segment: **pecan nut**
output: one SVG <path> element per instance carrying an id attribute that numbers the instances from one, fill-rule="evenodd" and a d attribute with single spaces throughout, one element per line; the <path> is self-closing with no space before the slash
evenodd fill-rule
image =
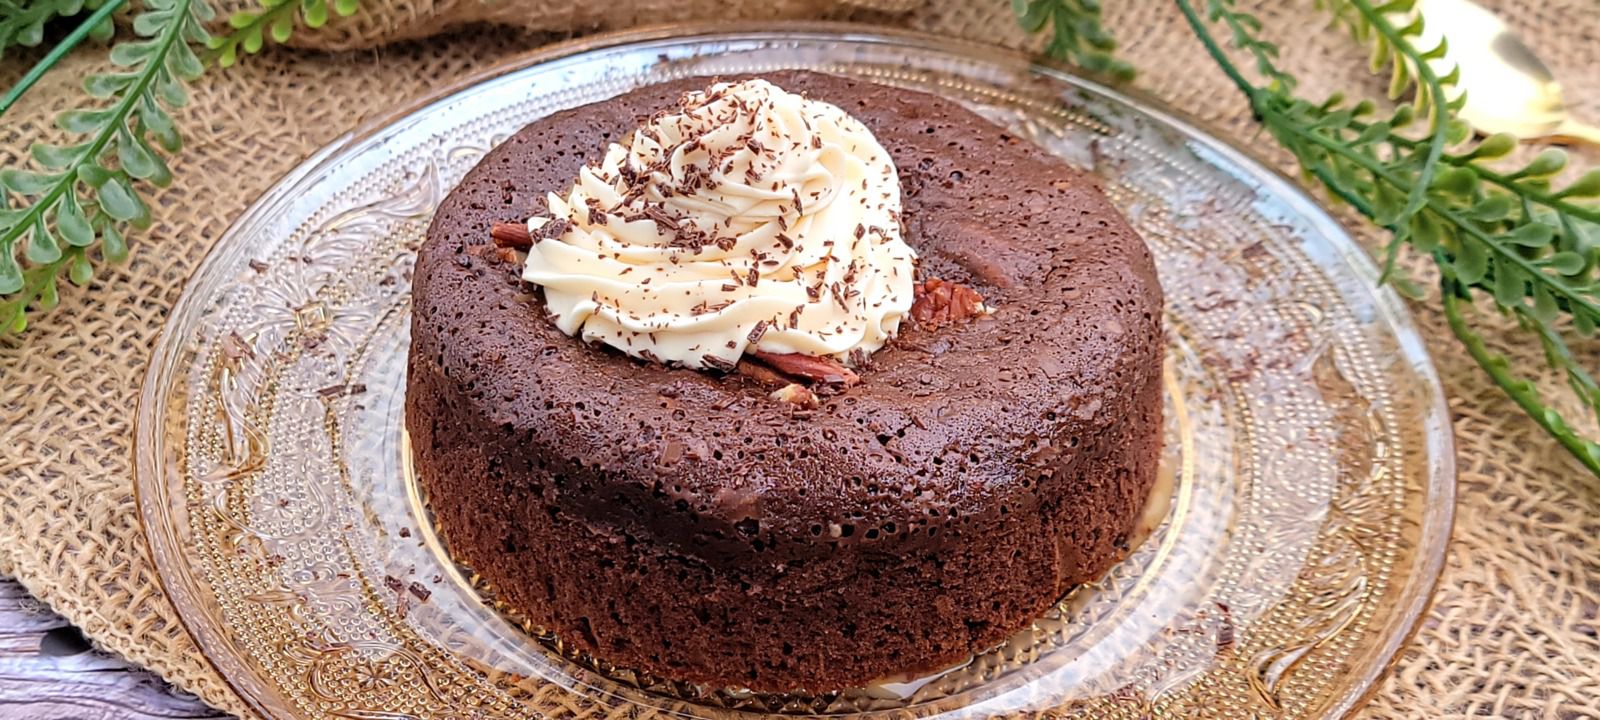
<path id="1" fill-rule="evenodd" d="M 930 278 L 914 286 L 915 297 L 910 312 L 913 319 L 922 327 L 930 330 L 978 317 L 988 312 L 981 295 L 969 286 L 936 278 Z"/>
<path id="2" fill-rule="evenodd" d="M 833 358 L 814 356 L 797 353 L 780 354 L 756 351 L 751 355 L 781 373 L 800 377 L 814 382 L 849 387 L 859 383 L 860 377 L 854 372 Z"/>
<path id="3" fill-rule="evenodd" d="M 749 378 L 758 385 L 770 388 L 780 388 L 793 382 L 790 378 L 784 376 L 766 365 L 742 359 L 737 363 L 737 372 Z"/>
<path id="4" fill-rule="evenodd" d="M 498 222 L 491 225 L 490 234 L 494 244 L 498 247 L 527 251 L 536 243 L 547 239 L 558 238 L 570 228 L 570 222 L 564 219 L 534 218 L 525 223 Z M 533 229 L 528 228 L 530 224 L 534 225 Z"/>
<path id="5" fill-rule="evenodd" d="M 791 383 L 770 393 L 769 397 L 776 401 L 786 403 L 801 409 L 813 410 L 820 407 L 820 400 L 811 390 L 797 383 Z"/>
<path id="6" fill-rule="evenodd" d="M 516 223 L 502 222 L 493 224 L 490 233 L 496 247 L 519 249 L 525 250 L 531 248 L 533 243 L 533 237 L 524 223 Z"/>

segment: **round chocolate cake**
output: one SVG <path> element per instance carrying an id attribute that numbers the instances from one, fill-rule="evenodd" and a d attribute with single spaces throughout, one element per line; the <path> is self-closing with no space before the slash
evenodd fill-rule
<path id="1" fill-rule="evenodd" d="M 450 551 L 489 581 L 503 600 L 574 647 L 621 666 L 676 680 L 773 691 L 843 689 L 899 673 L 932 670 L 994 645 L 1040 616 L 1072 586 L 1095 579 L 1122 556 L 1155 478 L 1161 431 L 1162 300 L 1150 252 L 1104 197 L 1095 179 L 949 100 L 863 81 L 803 72 L 780 72 L 762 78 L 785 91 L 841 109 L 871 133 L 894 166 L 879 179 L 899 186 L 869 193 L 872 162 L 857 163 L 832 203 L 860 195 L 861 212 L 883 213 L 898 228 L 858 224 L 823 243 L 866 242 L 895 262 L 915 262 L 915 277 L 881 265 L 870 285 L 853 259 L 841 279 L 866 293 L 823 282 L 803 289 L 816 304 L 758 321 L 727 346 L 680 343 L 689 360 L 662 359 L 669 343 L 622 311 L 606 314 L 611 277 L 591 292 L 555 254 L 606 228 L 665 228 L 663 278 L 683 269 L 679 259 L 735 247 L 702 225 L 646 207 L 634 217 L 608 221 L 604 201 L 579 195 L 583 186 L 602 196 L 639 178 L 618 145 L 660 140 L 650 121 L 679 106 L 687 117 L 721 97 L 683 100 L 712 81 L 704 77 L 655 86 L 537 120 L 487 154 L 440 206 L 416 264 L 406 415 L 417 472 Z M 877 347 L 843 350 L 826 328 L 802 338 L 802 320 L 834 305 L 879 310 L 856 336 L 882 335 Z M 755 293 L 764 251 L 752 251 L 750 278 L 734 271 L 721 290 Z M 697 301 L 682 317 L 720 319 L 724 304 L 693 296 L 661 303 Z M 702 188 L 705 173 L 662 161 L 651 167 Z M 710 144 L 697 136 L 679 141 L 672 159 Z M 649 202 L 650 192 L 621 189 L 614 203 Z M 747 133 L 735 138 L 758 158 L 771 151 Z M 873 160 L 847 133 L 828 139 Z M 776 112 L 793 125 L 813 131 L 814 118 Z M 774 241 L 793 245 L 787 221 L 779 219 Z M 820 157 L 831 157 L 820 135 L 807 141 Z M 592 264 L 611 256 L 598 252 L 569 259 Z M 712 149 L 707 168 L 733 152 Z"/>

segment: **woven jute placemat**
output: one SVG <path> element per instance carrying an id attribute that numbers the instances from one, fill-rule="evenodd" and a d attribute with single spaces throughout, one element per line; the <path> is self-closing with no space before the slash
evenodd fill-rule
<path id="1" fill-rule="evenodd" d="M 188 275 L 235 216 L 302 158 L 360 122 L 516 53 L 577 33 L 671 19 L 798 16 L 857 20 L 1021 47 L 1033 43 L 1016 28 L 1008 0 L 615 0 L 608 2 L 414 0 L 390 3 L 296 40 L 297 48 L 272 50 L 194 84 L 192 102 L 177 115 L 188 145 L 172 162 L 176 183 L 154 195 L 154 226 L 132 234 L 133 260 L 100 276 L 89 289 L 64 289 L 61 306 L 20 338 L 0 339 L 0 566 L 110 650 L 153 669 L 219 708 L 243 715 L 248 711 L 202 658 L 160 590 L 135 514 L 132 490 L 132 416 L 150 349 Z M 1362 714 L 1376 717 L 1600 717 L 1600 484 L 1518 411 L 1457 346 L 1433 304 L 1412 305 L 1448 391 L 1455 419 L 1461 487 L 1454 543 L 1431 613 Z M 1239 95 L 1205 57 L 1175 9 L 1163 0 L 1109 2 L 1108 19 L 1141 74 L 1136 84 L 1285 167 L 1285 157 L 1257 132 Z M 1600 7 L 1592 0 L 1492 2 L 1555 69 L 1579 115 L 1600 122 Z M 1341 32 L 1328 30 L 1309 0 L 1254 3 L 1312 97 L 1335 87 L 1380 94 L 1383 81 L 1364 75 L 1362 50 Z M 101 52 L 72 54 L 0 126 L 0 167 L 25 163 L 27 143 L 58 138 L 53 116 L 82 101 L 77 79 L 107 66 Z M 1510 332 L 1492 334 L 1493 344 L 1522 367 L 1542 366 L 1537 346 Z M 1544 393 L 1581 417 L 1558 378 L 1543 379 Z M 8 55 L 0 82 L 9 85 L 35 55 Z M 1383 239 L 1357 221 L 1348 223 L 1371 248 Z M 1600 343 L 1575 350 L 1600 358 Z"/>

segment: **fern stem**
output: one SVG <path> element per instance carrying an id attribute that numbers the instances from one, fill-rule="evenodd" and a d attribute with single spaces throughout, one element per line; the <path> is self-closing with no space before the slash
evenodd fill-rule
<path id="1" fill-rule="evenodd" d="M 1257 70 L 1271 80 L 1268 89 L 1286 92 L 1295 86 L 1295 82 L 1293 78 L 1276 67 L 1276 57 L 1267 50 L 1265 46 L 1255 40 L 1252 29 L 1247 28 L 1237 13 L 1224 10 L 1231 7 L 1233 0 L 1209 0 L 1209 5 L 1213 19 L 1220 19 L 1234 37 L 1236 46 L 1247 52 L 1256 60 Z"/>
<path id="2" fill-rule="evenodd" d="M 1535 187 L 1519 184 L 1512 178 L 1484 167 L 1481 164 L 1462 157 L 1446 156 L 1446 161 L 1455 166 L 1467 168 L 1473 171 L 1480 177 L 1518 196 L 1525 198 L 1563 214 L 1570 215 L 1600 225 L 1600 209 L 1581 206 L 1556 197 Z"/>
<path id="3" fill-rule="evenodd" d="M 1546 323 L 1538 321 L 1525 306 L 1518 305 L 1514 310 L 1523 328 L 1535 332 L 1539 337 L 1553 367 L 1558 366 L 1562 367 L 1570 386 L 1584 403 L 1596 415 L 1596 420 L 1600 422 L 1600 386 L 1595 379 L 1573 356 L 1570 348 L 1560 334 Z"/>
<path id="4" fill-rule="evenodd" d="M 1370 218 L 1375 216 L 1376 212 L 1370 201 L 1344 186 L 1323 166 L 1315 166 L 1310 168 L 1311 173 L 1334 195 L 1352 206 L 1363 215 Z"/>
<path id="5" fill-rule="evenodd" d="M 1174 0 L 1176 4 L 1207 52 L 1225 74 L 1247 98 L 1257 117 L 1261 118 L 1259 97 L 1264 91 L 1249 81 L 1227 55 L 1222 47 L 1205 27 L 1205 22 L 1198 12 L 1188 0 Z"/>
<path id="6" fill-rule="evenodd" d="M 127 0 L 109 0 L 87 19 L 81 23 L 65 38 L 54 46 L 50 52 L 30 69 L 0 100 L 0 118 L 46 73 L 53 67 L 69 52 L 73 49 L 98 25 L 124 4 Z"/>
<path id="7" fill-rule="evenodd" d="M 1468 156 L 1445 154 L 1440 161 L 1455 167 L 1470 170 L 1480 178 L 1504 189 L 1519 197 L 1527 199 L 1565 215 L 1570 215 L 1600 225 L 1600 208 L 1588 207 L 1572 203 L 1536 187 L 1518 183 L 1515 179 L 1486 167 Z M 1420 141 L 1396 134 L 1387 136 L 1386 141 L 1395 145 L 1414 150 L 1420 147 Z M 1359 133 L 1368 129 L 1371 125 L 1353 118 L 1349 123 L 1350 129 Z"/>
<path id="8" fill-rule="evenodd" d="M 137 77 L 114 107 L 110 118 L 85 148 L 79 158 L 97 158 L 117 134 L 125 130 L 128 117 L 163 69 L 164 62 L 174 43 L 180 40 L 194 0 L 177 0 L 173 14 L 174 20 L 166 25 L 155 41 L 157 45 L 146 60 Z M 76 173 L 70 171 L 62 174 L 55 184 L 15 220 L 15 224 L 0 237 L 0 252 L 12 252 L 17 240 L 67 193 L 73 191 L 78 181 Z"/>
<path id="9" fill-rule="evenodd" d="M 1526 382 L 1512 375 L 1504 358 L 1498 356 L 1488 349 L 1482 338 L 1470 329 L 1460 311 L 1460 294 L 1465 288 L 1447 271 L 1441 280 L 1444 314 L 1452 331 L 1477 363 L 1531 419 L 1559 442 L 1592 473 L 1600 477 L 1600 448 L 1576 435 L 1543 406 Z M 1448 263 L 1441 261 L 1440 266 L 1447 269 Z"/>

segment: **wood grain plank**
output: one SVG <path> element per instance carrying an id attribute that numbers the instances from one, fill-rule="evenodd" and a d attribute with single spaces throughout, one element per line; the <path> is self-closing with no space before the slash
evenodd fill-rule
<path id="1" fill-rule="evenodd" d="M 31 596 L 11 579 L 0 577 L 0 720 L 221 720 L 230 717 L 206 706 L 197 699 L 170 686 L 155 675 L 90 646 L 79 631 Z"/>

